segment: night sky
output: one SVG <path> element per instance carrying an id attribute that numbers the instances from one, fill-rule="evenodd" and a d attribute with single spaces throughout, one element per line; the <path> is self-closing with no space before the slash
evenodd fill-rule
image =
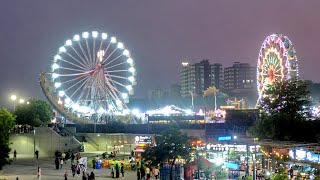
<path id="1" fill-rule="evenodd" d="M 320 61 L 319 57 L 320 47 L 318 43 L 320 39 L 320 0 L 270 0 L 266 1 L 256 0 L 223 0 L 219 1 L 211 0 L 129 0 L 125 1 L 89 0 L 54 0 L 50 1 L 38 0 L 2 0 L 0 4 L 0 60 L 1 64 L 0 79 L 1 105 L 9 103 L 9 94 L 13 93 L 30 98 L 44 98 L 38 82 L 38 73 L 49 68 L 53 56 L 59 47 L 63 45 L 66 39 L 70 38 L 77 33 L 94 30 L 103 31 L 116 36 L 123 41 L 131 52 L 136 62 L 136 67 L 138 71 L 136 91 L 137 96 L 143 96 L 148 89 L 159 87 L 168 87 L 173 83 L 179 83 L 179 68 L 183 59 L 187 59 L 194 63 L 206 58 L 210 59 L 211 63 L 222 63 L 225 67 L 232 65 L 234 61 L 247 62 L 255 66 L 261 44 L 268 34 L 281 33 L 288 36 L 294 44 L 300 64 L 300 74 L 303 79 L 308 79 L 319 82 Z"/>

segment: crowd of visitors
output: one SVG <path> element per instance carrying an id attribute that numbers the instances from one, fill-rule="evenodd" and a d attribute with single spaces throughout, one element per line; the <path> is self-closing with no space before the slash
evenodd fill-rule
<path id="1" fill-rule="evenodd" d="M 137 180 L 150 180 L 151 176 L 155 177 L 157 179 L 159 178 L 160 172 L 158 168 L 157 167 L 153 167 L 151 171 L 151 167 L 148 165 L 140 165 L 138 162 L 137 164 Z"/>
<path id="2" fill-rule="evenodd" d="M 62 169 L 64 165 L 67 165 L 67 161 L 70 160 L 70 168 L 72 173 L 72 177 L 76 177 L 75 176 L 79 177 L 81 176 L 83 180 L 93 180 L 95 179 L 95 175 L 92 171 L 89 175 L 88 171 L 87 173 L 87 169 L 86 165 L 80 162 L 81 157 L 80 153 L 72 153 L 71 150 L 66 151 L 68 152 L 62 152 L 62 153 L 58 151 L 55 152 L 55 165 L 57 170 Z M 63 176 L 65 180 L 67 180 L 69 175 L 68 176 L 68 172 L 66 171 Z"/>
<path id="3" fill-rule="evenodd" d="M 29 125 L 15 125 L 10 131 L 9 133 L 17 133 L 15 134 L 22 133 L 32 133 L 34 129 L 34 127 Z"/>

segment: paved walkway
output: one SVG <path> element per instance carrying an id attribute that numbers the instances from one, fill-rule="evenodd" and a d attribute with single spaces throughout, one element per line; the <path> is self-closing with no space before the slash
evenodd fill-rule
<path id="1" fill-rule="evenodd" d="M 30 157 L 21 157 L 20 159 L 18 155 L 17 160 L 13 161 L 11 165 L 6 165 L 0 173 L 0 180 L 16 180 L 16 177 L 19 177 L 19 180 L 31 180 L 36 179 L 37 166 L 41 167 L 42 171 L 42 175 L 41 179 L 44 180 L 59 180 L 59 179 L 63 180 L 64 178 L 63 176 L 66 171 L 68 172 L 68 179 L 77 179 L 81 180 L 83 177 L 73 177 L 70 168 L 70 161 L 68 161 L 66 165 L 65 164 L 61 170 L 55 170 L 54 158 L 48 158 L 36 160 Z M 91 166 L 86 171 L 90 173 L 92 170 L 95 174 L 96 180 L 107 179 L 112 179 L 110 175 L 112 170 L 104 168 L 97 170 L 93 170 Z M 123 178 L 120 176 L 119 180 L 135 180 L 137 179 L 135 171 L 125 171 L 125 177 Z"/>

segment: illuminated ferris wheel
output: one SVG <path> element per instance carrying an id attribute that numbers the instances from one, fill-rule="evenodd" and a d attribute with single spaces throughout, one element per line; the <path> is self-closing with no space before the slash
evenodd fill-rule
<path id="1" fill-rule="evenodd" d="M 263 95 L 264 91 L 268 85 L 272 85 L 276 82 L 281 81 L 288 79 L 292 77 L 298 77 L 298 62 L 295 50 L 292 43 L 289 38 L 280 34 L 274 34 L 267 37 L 263 43 L 260 51 L 257 66 L 257 84 L 258 88 L 259 100 Z"/>
<path id="2" fill-rule="evenodd" d="M 64 106 L 67 110 L 76 113 L 80 116 L 85 117 L 89 117 L 95 114 L 102 114 L 107 113 L 120 112 L 126 109 L 129 99 L 129 95 L 133 95 L 133 87 L 136 83 L 135 77 L 136 73 L 133 60 L 128 49 L 126 49 L 123 43 L 118 41 L 116 37 L 111 37 L 106 33 L 100 33 L 96 31 L 92 31 L 74 35 L 71 39 L 66 40 L 65 44 L 58 49 L 58 53 L 54 57 L 52 65 L 52 77 L 57 99 L 59 104 Z"/>

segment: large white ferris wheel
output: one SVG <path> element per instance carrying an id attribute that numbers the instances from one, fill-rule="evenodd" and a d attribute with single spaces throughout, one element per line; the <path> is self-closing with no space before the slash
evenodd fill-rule
<path id="1" fill-rule="evenodd" d="M 95 114 L 105 114 L 124 111 L 123 110 L 127 109 L 127 104 L 129 100 L 129 96 L 133 94 L 133 87 L 136 83 L 135 75 L 137 70 L 134 67 L 134 61 L 131 56 L 129 51 L 122 42 L 119 42 L 116 37 L 109 36 L 107 33 L 100 33 L 96 31 L 92 31 L 74 35 L 71 39 L 66 40 L 63 46 L 60 47 L 52 62 L 52 72 L 51 76 L 55 90 L 55 94 L 59 104 L 63 106 L 69 111 L 76 113 L 80 116 L 85 117 L 89 117 Z"/>

